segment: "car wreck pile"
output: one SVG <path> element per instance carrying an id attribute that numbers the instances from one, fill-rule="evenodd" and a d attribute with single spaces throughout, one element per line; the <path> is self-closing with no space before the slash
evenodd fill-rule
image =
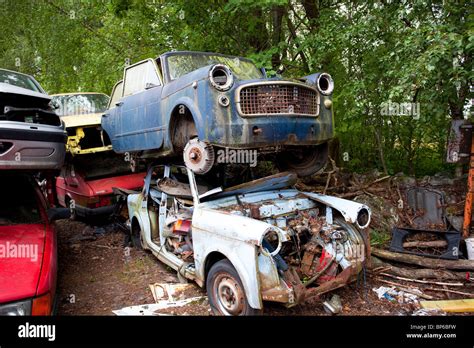
<path id="1" fill-rule="evenodd" d="M 370 207 L 344 199 L 294 189 L 297 178 L 312 175 L 325 167 L 328 154 L 328 142 L 334 135 L 332 107 L 333 80 L 328 73 L 318 73 L 295 80 L 269 78 L 248 59 L 204 52 L 168 52 L 155 59 L 148 59 L 126 67 L 123 79 L 114 86 L 106 108 L 106 95 L 95 93 L 72 93 L 55 95 L 53 103 L 66 127 L 68 140 L 62 128 L 61 150 L 67 142 L 68 158 L 56 181 L 57 203 L 70 209 L 72 217 L 108 216 L 125 211 L 118 204 L 126 202 L 124 222 L 136 247 L 149 250 L 161 261 L 177 272 L 179 278 L 192 280 L 206 288 L 213 313 L 221 315 L 247 315 L 261 313 L 265 302 L 277 302 L 289 307 L 343 286 L 355 279 L 365 265 L 369 248 L 366 230 L 371 220 Z M 274 162 L 282 172 L 255 180 L 254 166 L 257 158 Z M 35 112 L 36 118 L 51 116 L 52 112 Z M 245 176 L 235 169 L 246 167 Z M 14 111 L 5 107 L 7 118 Z M 56 170 L 63 165 L 58 160 Z M 37 152 L 38 143 L 31 147 Z"/>
<path id="2" fill-rule="evenodd" d="M 346 200 L 292 189 L 298 176 L 312 175 L 324 167 L 327 159 L 327 141 L 333 137 L 332 96 L 334 85 L 328 73 L 318 73 L 296 80 L 269 78 L 248 59 L 212 53 L 192 52 L 172 52 L 125 67 L 123 80 L 118 82 L 112 92 L 112 102 L 102 118 L 102 127 L 115 152 L 129 156 L 132 168 L 141 162 L 149 165 L 142 192 L 121 191 L 120 196 L 127 196 L 128 224 L 134 246 L 149 250 L 159 259 L 177 272 L 180 278 L 193 280 L 207 289 L 210 305 L 216 315 L 245 315 L 259 313 L 267 300 L 291 306 L 342 286 L 355 279 L 365 265 L 368 240 L 364 230 L 370 223 L 370 210 L 367 206 Z M 229 161 L 227 154 L 241 151 L 256 151 L 259 159 L 275 161 L 282 173 L 248 182 L 233 171 L 234 166 L 251 164 Z M 228 185 L 229 174 L 235 178 L 234 186 Z"/>
<path id="3" fill-rule="evenodd" d="M 209 187 L 205 183 L 197 184 L 201 176 L 197 177 L 190 169 L 182 166 L 155 165 L 149 168 L 142 192 L 128 195 L 128 208 L 132 238 L 135 246 L 149 250 L 170 267 L 176 270 L 180 277 L 190 279 L 207 288 L 211 308 L 218 314 L 236 315 L 258 313 L 263 307 L 263 301 L 279 302 L 291 306 L 342 286 L 355 279 L 365 264 L 368 239 L 363 231 L 370 222 L 370 209 L 365 205 L 333 197 L 290 189 L 296 181 L 296 174 L 285 172 L 226 189 Z"/>
<path id="4" fill-rule="evenodd" d="M 56 250 L 56 235 L 53 220 L 66 217 L 68 211 L 51 208 L 54 201 L 53 186 L 54 177 L 64 163 L 66 135 L 63 125 L 51 104 L 51 99 L 33 77 L 5 69 L 0 69 L 0 189 L 2 197 L 0 204 L 0 315 L 49 315 L 53 313 L 56 294 L 57 261 Z"/>

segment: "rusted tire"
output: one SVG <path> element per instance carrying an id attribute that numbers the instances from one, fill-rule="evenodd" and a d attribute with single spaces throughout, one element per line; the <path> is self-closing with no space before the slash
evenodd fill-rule
<path id="1" fill-rule="evenodd" d="M 310 176 L 324 169 L 328 159 L 328 144 L 324 143 L 313 147 L 303 147 L 298 149 L 290 150 L 281 154 L 277 159 L 277 164 L 280 169 L 285 170 L 293 171 L 300 177 Z"/>
<path id="2" fill-rule="evenodd" d="M 244 288 L 235 268 L 233 266 L 228 260 L 221 260 L 214 264 L 210 270 L 207 277 L 206 286 L 210 305 L 212 310 L 215 315 L 241 316 L 248 315 L 257 315 L 261 313 L 261 311 L 250 307 L 247 300 Z"/>

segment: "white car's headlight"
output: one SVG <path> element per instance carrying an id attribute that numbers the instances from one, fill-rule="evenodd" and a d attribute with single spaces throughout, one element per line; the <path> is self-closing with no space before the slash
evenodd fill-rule
<path id="1" fill-rule="evenodd" d="M 19 301 L 11 303 L 0 305 L 0 316 L 26 316 L 31 315 L 31 309 L 32 301 L 30 300 L 22 300 L 24 301 Z"/>
<path id="2" fill-rule="evenodd" d="M 261 250 L 264 255 L 270 256 L 274 256 L 278 254 L 281 249 L 282 245 L 282 240 L 283 238 L 281 234 L 280 230 L 270 227 L 272 228 L 268 228 L 262 236 L 262 239 L 260 243 L 261 247 Z M 267 250 L 268 249 L 273 249 L 273 251 Z"/>

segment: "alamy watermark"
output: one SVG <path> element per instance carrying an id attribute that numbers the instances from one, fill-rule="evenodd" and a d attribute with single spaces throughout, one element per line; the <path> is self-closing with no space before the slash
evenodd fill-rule
<path id="1" fill-rule="evenodd" d="M 38 244 L 20 244 L 7 242 L 0 244 L 0 258 L 25 258 L 29 259 L 33 262 L 36 262 L 38 259 Z"/>
<path id="2" fill-rule="evenodd" d="M 18 338 L 45 338 L 49 341 L 55 341 L 56 334 L 55 325 L 53 324 L 46 324 L 42 325 L 34 324 L 30 324 L 28 321 L 24 324 L 18 326 Z"/>
<path id="3" fill-rule="evenodd" d="M 420 117 L 420 103 L 411 103 L 407 102 L 403 103 L 393 102 L 390 100 L 381 104 L 380 112 L 382 116 L 410 116 L 414 118 L 412 119 L 418 120 Z"/>
<path id="4" fill-rule="evenodd" d="M 236 164 L 249 164 L 250 167 L 257 167 L 257 160 L 258 154 L 257 150 L 253 149 L 234 149 L 226 148 L 217 150 L 217 163 Z"/>

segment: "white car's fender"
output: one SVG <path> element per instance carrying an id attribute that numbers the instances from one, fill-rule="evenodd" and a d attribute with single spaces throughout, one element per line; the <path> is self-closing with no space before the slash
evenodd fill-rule
<path id="1" fill-rule="evenodd" d="M 306 192 L 302 193 L 311 199 L 324 204 L 329 207 L 335 209 L 341 213 L 346 222 L 356 224 L 359 228 L 363 229 L 369 226 L 371 218 L 371 211 L 369 207 L 364 204 L 359 203 L 341 198 L 314 193 Z"/>
<path id="2" fill-rule="evenodd" d="M 143 234 L 150 230 L 149 221 L 148 224 L 144 224 L 144 221 L 146 221 L 149 219 L 142 219 L 140 211 L 141 210 L 140 205 L 142 201 L 141 198 L 142 194 L 132 194 L 127 196 L 127 206 L 129 214 L 130 224 L 130 233 L 132 233 L 133 219 L 136 219 Z M 145 239 L 145 247 L 148 249 L 146 237 Z"/>
<path id="3" fill-rule="evenodd" d="M 218 252 L 225 256 L 232 264 L 236 270 L 242 282 L 249 304 L 253 308 L 262 309 L 262 302 L 260 290 L 260 280 L 258 274 L 258 249 L 264 234 L 271 225 L 261 221 L 207 208 L 200 208 L 198 204 L 195 208 L 193 216 L 193 244 L 194 250 L 196 271 L 199 278 L 205 279 L 205 265 L 207 257 L 213 252 Z"/>

